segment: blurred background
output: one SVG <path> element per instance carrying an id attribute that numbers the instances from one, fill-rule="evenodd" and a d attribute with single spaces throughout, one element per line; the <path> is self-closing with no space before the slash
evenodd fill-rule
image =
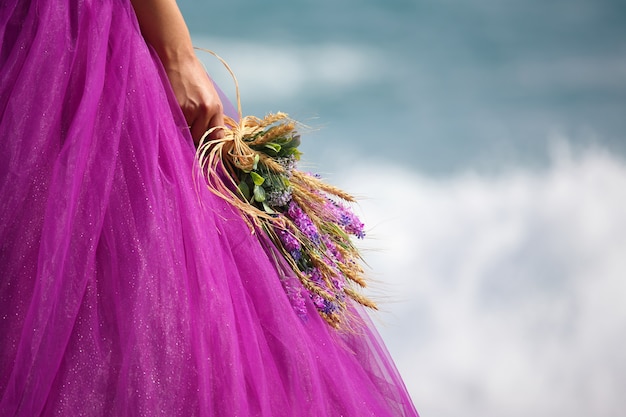
<path id="1" fill-rule="evenodd" d="M 244 114 L 262 115 L 281 110 L 312 128 L 303 136 L 304 165 L 362 198 L 357 209 L 368 226 L 365 254 L 383 312 L 373 316 L 423 417 L 625 416 L 626 404 L 626 174 L 626 4 L 617 0 L 360 0 L 242 1 L 178 0 L 196 45 L 214 50 L 227 60 L 239 79 Z M 211 74 L 233 101 L 236 95 L 228 74 L 212 56 L 200 53 Z"/>

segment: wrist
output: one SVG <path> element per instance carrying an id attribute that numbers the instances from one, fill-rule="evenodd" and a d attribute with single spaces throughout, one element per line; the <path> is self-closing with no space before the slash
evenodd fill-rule
<path id="1" fill-rule="evenodd" d="M 184 47 L 168 46 L 159 48 L 155 46 L 155 49 L 164 67 L 171 68 L 188 65 L 192 63 L 197 59 L 194 51 L 192 47 Z"/>

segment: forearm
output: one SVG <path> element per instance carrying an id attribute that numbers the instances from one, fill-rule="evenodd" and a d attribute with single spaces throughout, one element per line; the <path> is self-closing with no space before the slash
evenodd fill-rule
<path id="1" fill-rule="evenodd" d="M 195 56 L 191 39 L 190 34 L 175 0 L 131 0 L 137 16 L 144 39 L 153 47 L 166 67 L 170 65 L 187 61 Z"/>
<path id="2" fill-rule="evenodd" d="M 222 104 L 217 92 L 202 65 L 195 55 L 189 31 L 175 0 L 131 0 L 137 16 L 144 39 L 153 47 L 159 56 L 165 69 L 173 91 L 180 106 L 193 138 L 196 144 L 207 130 L 212 130 L 211 138 L 220 138 L 223 134 L 219 128 L 224 125 Z"/>

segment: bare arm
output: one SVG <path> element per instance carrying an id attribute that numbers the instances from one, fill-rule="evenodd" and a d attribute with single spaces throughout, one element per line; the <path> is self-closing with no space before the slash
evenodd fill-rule
<path id="1" fill-rule="evenodd" d="M 203 67 L 195 55 L 192 44 L 190 34 L 175 0 L 131 0 L 141 27 L 142 33 L 147 42 L 152 45 L 159 56 L 164 66 L 179 104 L 190 128 L 192 136 L 197 143 L 206 130 L 214 127 L 223 125 L 223 107 L 218 95 Z M 220 132 L 212 137 L 219 137 Z"/>

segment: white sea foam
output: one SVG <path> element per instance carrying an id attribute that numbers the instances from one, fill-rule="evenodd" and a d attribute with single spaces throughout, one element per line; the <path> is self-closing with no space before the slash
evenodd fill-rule
<path id="1" fill-rule="evenodd" d="M 383 251 L 366 253 L 376 277 L 385 282 L 397 301 L 384 306 L 391 314 L 383 317 L 382 331 L 421 413 L 426 416 L 519 417 L 524 416 L 615 417 L 623 415 L 626 403 L 622 390 L 626 385 L 626 302 L 626 163 L 600 150 L 587 150 L 573 157 L 563 141 L 556 149 L 551 167 L 541 172 L 519 169 L 496 177 L 468 173 L 445 179 L 434 179 L 377 160 L 348 169 L 336 176 L 343 187 L 368 197 L 359 205 L 375 239 L 372 244 Z"/>

